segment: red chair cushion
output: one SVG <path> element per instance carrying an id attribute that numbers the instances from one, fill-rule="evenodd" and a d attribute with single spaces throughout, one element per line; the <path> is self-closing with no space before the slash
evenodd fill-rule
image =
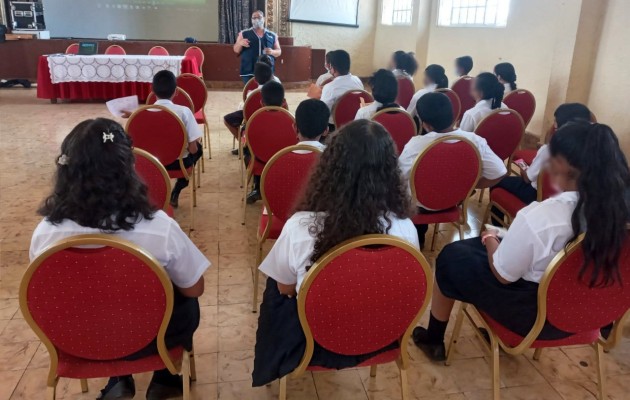
<path id="1" fill-rule="evenodd" d="M 392 137 L 396 145 L 398 154 L 399 156 L 405 146 L 417 132 L 417 128 L 415 122 L 411 119 L 407 113 L 401 110 L 395 111 L 384 113 L 377 115 L 374 119 L 374 121 L 378 122 L 385 127 L 385 128 Z"/>
<path id="2" fill-rule="evenodd" d="M 476 103 L 475 99 L 471 96 L 471 87 L 473 78 L 467 76 L 459 79 L 453 84 L 451 88 L 458 96 L 461 104 L 460 119 L 463 114 L 474 106 Z"/>
<path id="3" fill-rule="evenodd" d="M 163 208 L 167 200 L 168 190 L 168 184 L 163 174 L 162 167 L 153 163 L 151 160 L 137 153 L 135 155 L 135 169 L 137 173 L 147 186 L 148 190 L 149 199 L 153 206 L 159 209 Z"/>
<path id="4" fill-rule="evenodd" d="M 495 203 L 509 214 L 513 219 L 518 212 L 522 209 L 527 206 L 526 204 L 513 194 L 502 188 L 496 188 L 491 190 L 490 195 L 491 202 Z"/>
<path id="5" fill-rule="evenodd" d="M 207 88 L 204 82 L 199 77 L 192 74 L 183 74 L 177 77 L 177 85 L 189 95 L 194 105 L 194 111 L 196 119 L 199 112 L 203 110 L 207 100 Z M 197 123 L 204 123 L 198 120 Z"/>
<path id="6" fill-rule="evenodd" d="M 206 118 L 205 118 L 202 110 L 198 110 L 194 115 L 195 119 L 198 124 L 205 124 L 206 122 Z"/>
<path id="7" fill-rule="evenodd" d="M 514 152 L 513 159 L 516 160 L 522 159 L 526 164 L 531 165 L 537 153 L 537 150 L 529 149 L 522 149 Z"/>
<path id="8" fill-rule="evenodd" d="M 511 92 L 504 98 L 504 102 L 509 108 L 514 110 L 518 112 L 523 119 L 525 127 L 529 124 L 534 114 L 536 107 L 536 101 L 532 93 L 526 90 L 522 89 L 518 89 Z"/>
<path id="9" fill-rule="evenodd" d="M 279 218 L 272 216 L 272 224 L 267 239 L 274 240 L 278 238 L 283 228 L 286 221 L 284 221 Z M 262 213 L 259 225 L 258 234 L 260 236 L 264 235 L 263 234 L 269 219 L 269 215 L 263 214 Z"/>
<path id="10" fill-rule="evenodd" d="M 180 119 L 174 114 L 158 108 L 142 110 L 133 114 L 128 121 L 126 128 L 127 133 L 132 137 L 134 146 L 150 153 L 159 159 L 162 164 L 166 166 L 178 160 L 185 145 L 187 136 L 185 129 Z"/>
<path id="11" fill-rule="evenodd" d="M 412 98 L 415 93 L 415 87 L 413 82 L 411 78 L 405 77 L 401 77 L 397 79 L 398 85 L 398 97 L 397 95 L 396 103 L 406 109 L 409 107 Z"/>
<path id="12" fill-rule="evenodd" d="M 362 91 L 348 91 L 338 99 L 333 108 L 333 118 L 337 129 L 341 128 L 344 125 L 354 120 L 357 112 L 361 106 L 361 99 L 364 99 L 365 103 L 370 103 L 374 101 L 373 97 L 369 93 Z"/>
<path id="13" fill-rule="evenodd" d="M 497 156 L 502 160 L 506 160 L 513 154 L 520 144 L 524 131 L 523 119 L 514 110 L 502 110 L 488 116 L 481 121 L 475 130 L 476 134 L 486 139 L 488 145 Z"/>
<path id="14" fill-rule="evenodd" d="M 169 204 L 165 212 L 169 217 L 174 218 L 174 211 L 173 207 Z"/>
<path id="15" fill-rule="evenodd" d="M 411 219 L 415 225 L 424 224 L 446 223 L 453 222 L 458 222 L 460 219 L 460 211 L 459 207 L 454 207 L 449 209 L 441 211 L 414 215 Z"/>

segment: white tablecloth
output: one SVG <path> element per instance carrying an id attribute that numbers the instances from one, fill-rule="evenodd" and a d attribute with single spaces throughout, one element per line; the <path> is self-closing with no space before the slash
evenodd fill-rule
<path id="1" fill-rule="evenodd" d="M 72 55 L 49 55 L 48 62 L 52 84 L 71 82 L 110 82 L 114 83 L 127 82 L 152 82 L 153 75 L 162 70 L 168 70 L 178 76 L 180 73 L 183 56 L 159 56 L 137 55 L 94 55 L 90 56 Z"/>

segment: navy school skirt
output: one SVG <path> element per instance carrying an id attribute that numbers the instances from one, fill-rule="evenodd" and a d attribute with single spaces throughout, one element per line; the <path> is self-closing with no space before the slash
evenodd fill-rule
<path id="1" fill-rule="evenodd" d="M 535 323 L 538 307 L 537 303 L 538 283 L 528 281 L 521 279 L 513 283 L 506 285 L 500 282 L 494 275 L 489 264 L 487 251 L 479 238 L 472 238 L 448 244 L 439 255 L 436 262 L 436 281 L 442 293 L 449 298 L 472 304 L 478 309 L 513 332 L 523 336 L 527 335 Z M 557 329 L 547 321 L 539 337 L 540 340 L 554 340 L 567 337 L 572 334 Z"/>
<path id="2" fill-rule="evenodd" d="M 256 336 L 254 367 L 252 374 L 252 386 L 256 387 L 265 385 L 290 373 L 298 366 L 304 354 L 306 346 L 306 339 L 299 321 L 296 298 L 289 298 L 279 293 L 276 280 L 268 278 L 261 305 Z M 376 352 L 363 355 L 350 356 L 337 354 L 327 350 L 315 343 L 314 352 L 309 365 L 333 369 L 351 368 L 383 352 L 397 348 L 399 344 L 395 342 Z"/>

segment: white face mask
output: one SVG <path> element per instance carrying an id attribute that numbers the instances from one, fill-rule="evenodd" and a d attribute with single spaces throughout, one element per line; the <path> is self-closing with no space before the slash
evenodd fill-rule
<path id="1" fill-rule="evenodd" d="M 257 29 L 263 29 L 265 21 L 264 18 L 260 18 L 262 19 L 252 19 L 252 26 Z"/>

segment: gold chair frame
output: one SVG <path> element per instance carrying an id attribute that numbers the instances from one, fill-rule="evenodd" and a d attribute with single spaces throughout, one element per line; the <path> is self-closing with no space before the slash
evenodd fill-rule
<path id="1" fill-rule="evenodd" d="M 526 89 L 517 88 L 516 90 L 511 91 L 504 97 L 503 102 L 503 103 L 507 105 L 506 100 L 507 100 L 511 97 L 518 95 L 524 95 L 528 96 L 533 100 L 534 108 L 534 112 L 535 114 L 536 107 L 537 105 L 535 97 L 532 92 Z M 523 118 L 524 126 L 525 130 L 533 118 L 533 113 L 531 118 L 530 116 L 530 119 L 526 121 Z"/>
<path id="2" fill-rule="evenodd" d="M 191 49 L 198 49 L 201 55 L 201 62 L 198 66 L 201 77 L 203 77 L 203 65 L 205 61 L 205 55 L 200 47 L 196 46 L 191 46 L 187 48 L 184 53 L 184 57 L 186 57 L 188 53 Z"/>
<path id="3" fill-rule="evenodd" d="M 108 55 L 113 54 L 108 52 L 110 49 L 115 48 L 121 49 L 123 53 L 121 54 L 125 55 L 127 54 L 125 49 L 121 46 L 116 44 L 114 44 L 109 46 L 105 49 L 105 53 L 104 54 Z"/>
<path id="4" fill-rule="evenodd" d="M 167 49 L 162 46 L 157 45 L 150 48 L 147 54 L 149 55 L 153 55 L 150 53 L 155 49 L 160 49 L 164 50 L 167 54 L 168 55 L 170 54 Z"/>
<path id="5" fill-rule="evenodd" d="M 184 73 L 179 75 L 179 77 L 192 77 L 200 81 L 206 89 L 202 108 L 201 109 L 202 115 L 204 119 L 204 123 L 202 124 L 204 128 L 204 139 L 203 144 L 208 150 L 208 159 L 212 159 L 212 150 L 210 136 L 210 130 L 207 118 L 205 112 L 205 106 L 207 102 L 208 96 L 207 87 L 204 81 L 198 76 L 194 74 L 188 73 Z M 205 168 L 202 156 L 202 172 L 205 172 Z M 193 106 L 191 109 L 195 114 L 194 104 L 191 99 Z"/>
<path id="6" fill-rule="evenodd" d="M 255 112 L 248 118 L 246 117 L 244 112 L 244 118 L 241 126 L 238 130 L 238 135 L 236 140 L 238 141 L 238 158 L 240 160 L 241 179 L 241 183 L 240 187 L 243 188 L 245 181 L 245 168 L 243 160 L 243 156 L 244 147 L 242 141 L 243 135 L 246 131 L 247 123 L 248 119 L 251 119 Z M 245 100 L 243 108 L 243 113 L 250 101 L 253 101 L 253 96 L 250 94 Z M 260 86 L 259 88 L 252 90 L 251 93 L 262 91 Z"/>
<path id="7" fill-rule="evenodd" d="M 167 171 L 157 158 L 148 152 L 139 148 L 133 148 L 133 152 L 136 157 L 142 157 L 146 159 L 154 165 L 160 172 L 165 182 L 167 188 L 166 199 L 161 209 L 166 212 L 169 207 L 169 201 L 172 191 L 171 183 Z"/>

